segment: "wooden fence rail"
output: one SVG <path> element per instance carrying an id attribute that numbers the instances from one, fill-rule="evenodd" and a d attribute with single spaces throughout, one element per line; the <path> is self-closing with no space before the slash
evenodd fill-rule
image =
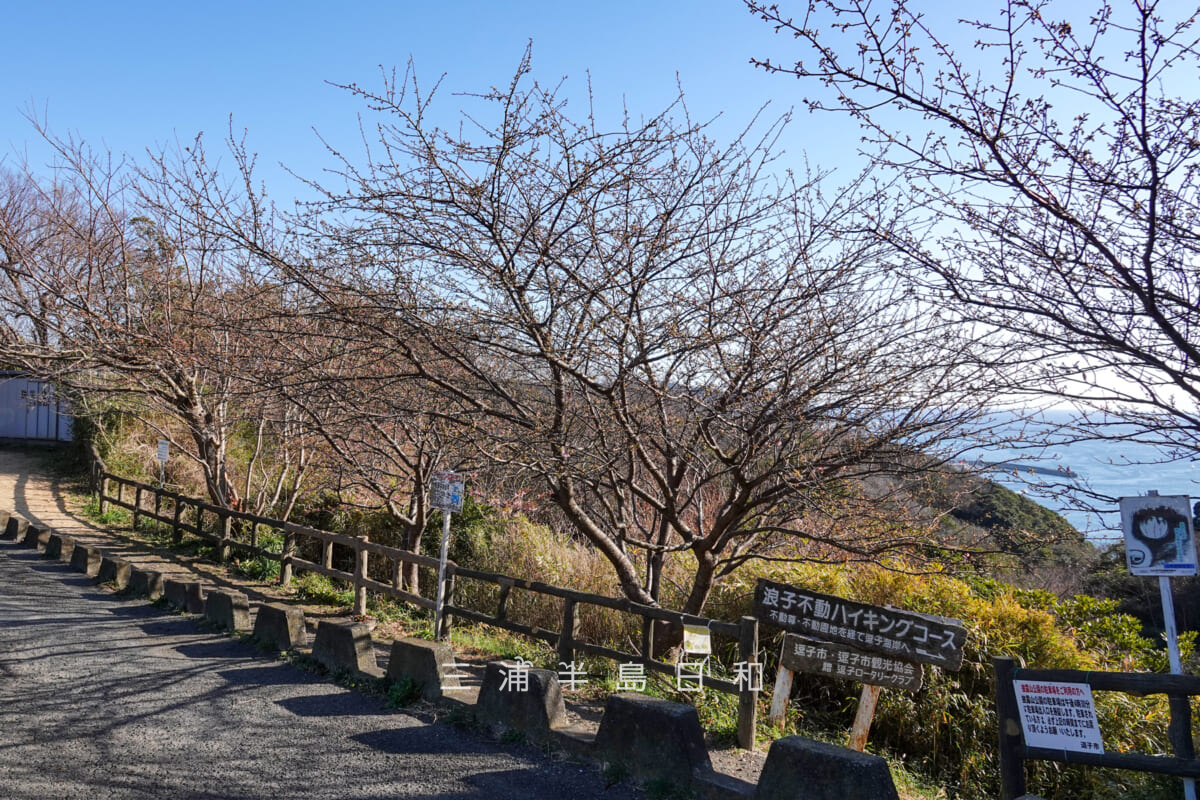
<path id="1" fill-rule="evenodd" d="M 1200 696 L 1200 677 L 1154 673 L 1125 673 L 1070 670 L 1034 670 L 1017 667 L 1012 658 L 993 658 L 996 683 L 996 700 L 999 729 L 999 760 L 1001 783 L 1001 800 L 1014 800 L 1026 794 L 1024 761 L 1039 760 L 1100 767 L 1106 767 L 1200 779 L 1200 761 L 1195 757 L 1191 732 L 1190 696 Z M 1122 692 L 1135 695 L 1164 694 L 1168 695 L 1169 713 L 1168 738 L 1175 756 L 1161 756 L 1136 753 L 1086 753 L 1027 746 L 1024 742 L 1013 681 L 1018 680 L 1088 684 L 1093 690 Z"/>
<path id="2" fill-rule="evenodd" d="M 280 585 L 287 586 L 298 570 L 312 571 L 353 585 L 354 591 L 353 614 L 366 614 L 368 591 L 432 611 L 436 601 L 402 589 L 403 565 L 412 564 L 433 572 L 435 585 L 438 559 L 368 541 L 367 537 L 334 533 L 226 508 L 162 488 L 121 477 L 107 471 L 94 453 L 91 481 L 102 515 L 112 505 L 132 512 L 135 527 L 146 519 L 169 527 L 174 544 L 188 534 L 215 544 L 220 561 L 228 561 L 235 551 L 280 562 Z M 737 641 L 737 660 L 747 665 L 758 663 L 758 620 L 748 616 L 735 623 L 706 618 L 539 582 L 471 569 L 449 562 L 446 571 L 446 632 L 451 617 L 497 626 L 552 645 L 562 666 L 570 665 L 580 653 L 641 665 L 648 670 L 675 676 L 676 666 L 654 659 L 656 624 L 705 626 L 713 635 L 729 637 Z M 625 651 L 580 639 L 580 607 L 591 605 L 640 617 L 641 645 L 636 651 Z M 556 631 L 509 619 L 508 601 L 514 588 L 561 600 L 561 621 Z M 738 739 L 741 747 L 754 748 L 758 686 L 705 675 L 703 687 L 739 695 Z M 472 580 L 497 587 L 499 600 L 493 612 L 456 604 L 453 587 L 461 580 Z M 333 567 L 335 545 L 351 550 L 355 559 L 353 573 Z M 369 578 L 369 565 L 380 559 L 390 562 L 390 584 Z M 320 542 L 321 563 L 304 559 L 297 554 L 302 540 Z M 264 530 L 283 541 L 278 550 L 261 544 Z"/>

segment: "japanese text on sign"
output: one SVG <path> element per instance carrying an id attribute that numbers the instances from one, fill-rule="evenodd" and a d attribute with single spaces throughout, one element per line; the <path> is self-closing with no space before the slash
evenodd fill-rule
<path id="1" fill-rule="evenodd" d="M 922 687 L 923 671 L 920 665 L 887 656 L 862 652 L 847 646 L 829 643 L 790 634 L 785 637 L 781 657 L 781 665 L 793 671 L 819 674 L 834 678 L 856 681 L 870 685 L 902 689 L 915 692 Z"/>
<path id="2" fill-rule="evenodd" d="M 846 644 L 858 649 L 889 656 L 894 659 L 927 663 L 953 670 L 960 668 L 966 632 L 959 621 L 889 608 L 868 605 L 759 578 L 755 595 L 755 614 L 760 621 L 775 625 L 789 632 Z"/>
<path id="3" fill-rule="evenodd" d="M 1104 752 L 1090 685 L 1085 684 L 1015 680 L 1013 681 L 1026 746 L 1100 754 Z"/>
<path id="4" fill-rule="evenodd" d="M 453 472 L 445 471 L 433 472 L 430 499 L 430 507 L 454 513 L 461 512 L 463 503 L 464 489 L 464 482 L 462 477 Z"/>

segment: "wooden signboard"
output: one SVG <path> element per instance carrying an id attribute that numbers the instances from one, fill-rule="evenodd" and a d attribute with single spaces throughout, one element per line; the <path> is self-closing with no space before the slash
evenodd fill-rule
<path id="1" fill-rule="evenodd" d="M 833 644 L 790 634 L 785 637 L 781 657 L 781 666 L 794 672 L 812 673 L 834 678 L 857 681 L 869 685 L 915 692 L 921 688 L 923 679 L 922 665 L 865 652 L 843 645 Z"/>
<path id="2" fill-rule="evenodd" d="M 759 620 L 796 634 L 850 646 L 858 650 L 879 654 L 895 660 L 927 663 L 951 670 L 960 669 L 966 633 L 961 621 L 886 607 L 868 605 L 759 578 L 755 594 L 754 612 Z"/>

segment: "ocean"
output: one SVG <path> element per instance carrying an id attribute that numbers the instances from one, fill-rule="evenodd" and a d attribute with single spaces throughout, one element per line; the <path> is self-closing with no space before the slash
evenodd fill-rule
<path id="1" fill-rule="evenodd" d="M 1171 460 L 1167 452 L 1147 444 L 1124 440 L 1065 441 L 1048 431 L 1071 420 L 1072 411 L 1041 412 L 1039 423 L 1021 425 L 1016 420 L 1018 415 L 1008 412 L 997 412 L 992 419 L 997 434 L 990 438 L 997 442 L 1024 440 L 1023 444 L 1007 446 L 999 444 L 970 447 L 962 456 L 963 461 L 1005 465 L 987 469 L 988 477 L 1059 513 L 1097 545 L 1121 540 L 1117 498 L 1142 495 L 1156 489 L 1160 495 L 1200 496 L 1200 470 L 1193 459 Z M 1036 473 L 1026 467 L 1038 467 Z"/>

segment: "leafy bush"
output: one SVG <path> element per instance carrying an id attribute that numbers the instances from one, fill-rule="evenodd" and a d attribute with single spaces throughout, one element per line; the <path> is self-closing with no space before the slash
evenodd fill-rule
<path id="1" fill-rule="evenodd" d="M 764 577 L 873 604 L 883 604 L 960 619 L 968 630 L 962 669 L 956 672 L 925 666 L 925 685 L 917 694 L 890 690 L 882 692 L 871 732 L 871 745 L 901 758 L 910 767 L 942 784 L 951 798 L 981 800 L 999 795 L 993 656 L 1011 656 L 1031 668 L 1124 671 L 1165 671 L 1165 652 L 1143 636 L 1137 619 L 1116 613 L 1116 602 L 1081 595 L 1061 602 L 1046 592 L 1018 590 L 988 579 L 967 582 L 939 574 L 917 575 L 879 568 L 789 565 L 772 567 Z M 1123 771 L 1093 770 L 1041 762 L 1032 767 L 1030 790 L 1050 800 L 1122 797 L 1153 798 L 1171 783 L 1162 778 Z M 1167 710 L 1162 696 L 1139 698 L 1119 693 L 1096 693 L 1096 703 L 1106 750 L 1166 753 Z M 849 731 L 860 686 L 807 675 L 794 692 L 792 729 L 817 726 L 830 733 Z M 723 586 L 714 600 L 724 618 L 749 611 L 754 577 L 746 574 Z M 763 641 L 768 674 L 774 674 L 782 634 Z M 1194 636 L 1180 637 L 1185 659 L 1192 655 Z"/>

